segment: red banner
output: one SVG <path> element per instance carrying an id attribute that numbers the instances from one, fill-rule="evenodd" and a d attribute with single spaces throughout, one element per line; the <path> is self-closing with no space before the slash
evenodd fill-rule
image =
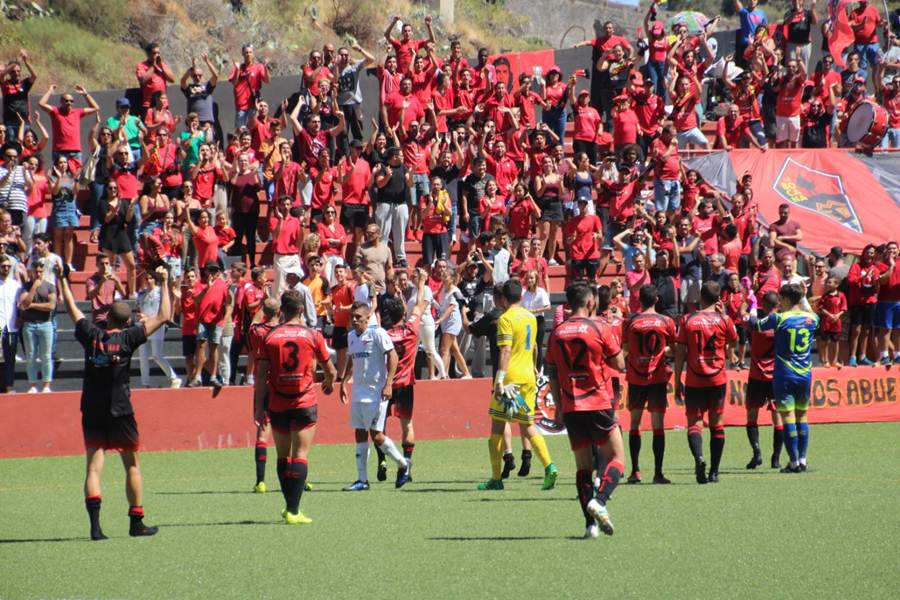
<path id="1" fill-rule="evenodd" d="M 524 72 L 531 74 L 535 66 L 540 66 L 544 75 L 554 64 L 554 50 L 538 50 L 537 51 L 523 52 L 493 55 L 488 58 L 488 62 L 493 68 L 497 82 L 506 82 L 509 92 L 518 86 L 519 75 Z"/>
<path id="2" fill-rule="evenodd" d="M 753 176 L 754 199 L 758 202 L 761 216 L 768 222 L 777 219 L 779 205 L 786 202 L 792 206 L 791 218 L 799 222 L 803 233 L 802 246 L 824 255 L 834 246 L 841 246 L 845 252 L 858 253 L 869 243 L 881 244 L 897 238 L 897 225 L 900 221 L 900 206 L 879 183 L 866 164 L 844 150 L 830 149 L 804 150 L 734 151 L 729 154 L 737 178 L 748 172 Z"/>
<path id="3" fill-rule="evenodd" d="M 255 440 L 251 411 L 252 397 L 250 387 L 229 387 L 214 395 L 210 389 L 186 389 L 174 394 L 167 390 L 139 390 L 134 392 L 134 403 L 144 451 L 153 451 L 251 447 Z M 83 450 L 81 434 L 78 392 L 34 395 L 18 394 L 0 397 L 0 458 L 80 454 Z M 900 421 L 900 371 L 877 368 L 860 368 L 841 371 L 817 369 L 814 374 L 810 422 L 818 423 Z M 419 440 L 482 437 L 489 435 L 490 422 L 486 412 L 492 385 L 489 379 L 466 381 L 427 381 L 416 384 L 415 426 Z M 354 437 L 349 424 L 348 409 L 333 396 L 320 396 L 316 443 L 351 443 Z M 725 424 L 729 426 L 745 425 L 744 394 L 747 372 L 731 372 L 725 414 Z M 685 427 L 683 408 L 671 400 L 665 421 L 668 428 Z M 399 435 L 397 420 L 389 419 L 391 435 Z M 620 413 L 624 428 L 630 419 L 621 406 Z M 768 416 L 761 414 L 761 422 L 767 422 Z"/>

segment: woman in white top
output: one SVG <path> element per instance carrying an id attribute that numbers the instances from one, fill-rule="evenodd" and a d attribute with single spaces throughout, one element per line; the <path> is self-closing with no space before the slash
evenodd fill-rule
<path id="1" fill-rule="evenodd" d="M 438 303 L 434 301 L 433 291 L 426 285 L 424 291 L 425 299 L 428 303 L 426 310 L 422 313 L 418 335 L 419 343 L 421 343 L 426 353 L 426 360 L 430 379 L 443 379 L 447 377 L 443 362 L 437 350 L 436 341 L 436 326 L 432 311 L 439 308 Z M 411 314 L 417 303 L 417 288 L 410 284 L 408 275 L 404 270 L 398 274 L 400 288 L 403 292 L 406 305 L 406 314 Z"/>
<path id="2" fill-rule="evenodd" d="M 446 374 L 450 375 L 450 360 L 451 354 L 456 363 L 458 368 L 463 375 L 462 379 L 472 379 L 467 365 L 458 345 L 458 336 L 463 331 L 464 317 L 460 309 L 462 294 L 456 285 L 457 279 L 456 267 L 446 267 L 443 272 L 442 283 L 439 306 L 440 318 L 435 322 L 441 329 L 440 354 Z"/>
<path id="3" fill-rule="evenodd" d="M 166 327 L 161 327 L 148 337 L 148 343 L 142 344 L 139 348 L 139 355 L 141 383 L 143 387 L 150 387 L 150 358 L 156 363 L 168 379 L 172 388 L 179 388 L 182 382 L 176 375 L 171 365 L 163 354 Z M 148 287 L 138 294 L 137 305 L 139 320 L 155 317 L 159 311 L 161 300 L 161 294 L 170 292 L 160 288 L 157 274 L 153 271 L 147 279 Z"/>
<path id="4" fill-rule="evenodd" d="M 552 310 L 549 294 L 544 288 L 538 286 L 538 272 L 535 270 L 528 270 L 525 276 L 525 289 L 524 289 L 521 303 L 522 307 L 530 311 L 535 315 L 537 323 L 536 340 L 536 346 L 537 368 L 540 369 L 542 365 L 542 345 L 544 334 L 545 315 Z"/>

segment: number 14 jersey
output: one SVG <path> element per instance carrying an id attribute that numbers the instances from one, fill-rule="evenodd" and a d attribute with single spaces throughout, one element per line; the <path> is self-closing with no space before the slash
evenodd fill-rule
<path id="1" fill-rule="evenodd" d="M 265 338 L 263 349 L 260 353 L 262 359 L 268 361 L 268 409 L 273 412 L 282 412 L 293 409 L 310 407 L 316 404 L 316 394 L 313 386 L 316 361 L 323 362 L 329 360 L 329 351 L 324 338 L 320 332 L 295 323 L 287 323 L 274 327 Z"/>
<path id="2" fill-rule="evenodd" d="M 700 311 L 684 316 L 675 341 L 686 346 L 686 371 L 685 384 L 690 387 L 711 387 L 723 385 L 727 382 L 727 374 L 725 369 L 727 344 L 737 340 L 737 332 L 731 317 L 712 311 Z"/>

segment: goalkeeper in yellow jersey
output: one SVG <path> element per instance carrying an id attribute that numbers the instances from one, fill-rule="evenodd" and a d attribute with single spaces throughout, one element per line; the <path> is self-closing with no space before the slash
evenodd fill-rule
<path id="1" fill-rule="evenodd" d="M 519 305 L 522 294 L 521 283 L 516 279 L 510 279 L 501 286 L 500 308 L 504 311 L 497 323 L 497 344 L 500 351 L 498 364 L 495 369 L 494 390 L 490 405 L 489 412 L 492 422 L 489 450 L 492 470 L 491 479 L 479 485 L 478 490 L 503 490 L 502 468 L 503 439 L 505 424 L 515 422 L 530 441 L 534 451 L 545 467 L 545 475 L 542 489 L 547 490 L 554 488 L 558 474 L 557 467 L 553 464 L 545 441 L 534 425 L 534 417 L 536 398 L 536 383 L 535 360 L 537 323 L 533 314 Z"/>

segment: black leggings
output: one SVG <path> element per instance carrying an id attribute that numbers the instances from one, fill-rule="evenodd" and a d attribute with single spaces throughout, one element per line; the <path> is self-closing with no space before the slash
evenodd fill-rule
<path id="1" fill-rule="evenodd" d="M 422 241 L 424 266 L 428 269 L 436 258 L 447 258 L 447 233 L 425 233 Z"/>
<path id="2" fill-rule="evenodd" d="M 584 152 L 588 156 L 590 164 L 593 165 L 597 163 L 597 145 L 596 143 L 583 140 L 573 140 L 573 152 L 576 156 L 580 152 Z"/>
<path id="3" fill-rule="evenodd" d="M 235 248 L 240 250 L 242 259 L 245 255 L 249 254 L 249 264 L 251 269 L 256 266 L 256 233 L 259 217 L 259 212 L 246 213 L 234 212 L 232 218 L 232 226 L 236 233 L 235 244 Z M 246 245 L 242 242 L 246 238 Z"/>

